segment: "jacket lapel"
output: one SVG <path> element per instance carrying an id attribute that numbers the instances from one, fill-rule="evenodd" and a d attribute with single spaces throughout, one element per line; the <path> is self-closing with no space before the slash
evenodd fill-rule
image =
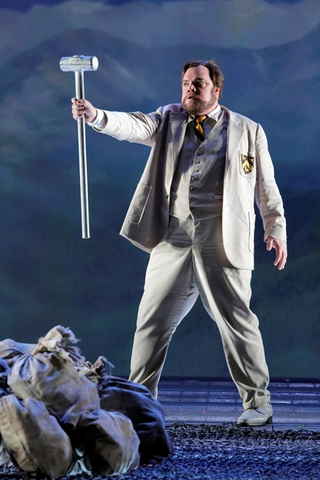
<path id="1" fill-rule="evenodd" d="M 229 120 L 227 139 L 226 163 L 225 168 L 225 175 L 226 175 L 230 166 L 232 162 L 238 154 L 238 146 L 241 140 L 242 136 L 244 132 L 243 128 L 240 126 L 240 120 L 236 114 L 229 111 L 226 107 L 222 107 L 228 116 Z"/>
<path id="2" fill-rule="evenodd" d="M 185 136 L 186 129 L 187 125 L 187 119 L 186 115 L 182 113 L 171 113 L 171 128 L 172 136 L 173 158 L 173 163 L 174 163 L 173 167 L 175 168 L 179 154 L 181 150 Z"/>

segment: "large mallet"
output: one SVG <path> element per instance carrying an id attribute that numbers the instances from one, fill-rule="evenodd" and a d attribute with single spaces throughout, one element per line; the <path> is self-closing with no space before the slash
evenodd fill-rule
<path id="1" fill-rule="evenodd" d="M 89 213 L 88 188 L 87 162 L 86 149 L 85 124 L 85 118 L 81 118 L 77 120 L 78 126 L 78 137 L 79 159 L 80 190 L 81 206 L 82 234 L 82 238 L 86 239 L 90 238 Z M 62 57 L 60 60 L 60 67 L 63 72 L 74 72 L 75 76 L 75 93 L 77 99 L 85 99 L 84 82 L 84 72 L 97 70 L 99 63 L 97 57 L 91 56 L 76 55 L 69 57 Z"/>

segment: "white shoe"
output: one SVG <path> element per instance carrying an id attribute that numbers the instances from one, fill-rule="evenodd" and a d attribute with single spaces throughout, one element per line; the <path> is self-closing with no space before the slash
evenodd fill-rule
<path id="1" fill-rule="evenodd" d="M 245 410 L 241 416 L 237 419 L 237 424 L 241 426 L 261 426 L 272 423 L 273 410 L 271 405 L 269 403 L 268 405 L 254 409 L 253 408 Z"/>

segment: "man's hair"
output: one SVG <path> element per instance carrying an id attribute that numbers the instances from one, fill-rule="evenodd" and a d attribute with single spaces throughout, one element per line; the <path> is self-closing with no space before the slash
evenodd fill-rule
<path id="1" fill-rule="evenodd" d="M 219 94 L 219 98 L 223 97 L 222 96 L 222 92 L 224 83 L 224 77 L 217 63 L 213 60 L 192 60 L 185 64 L 182 70 L 182 74 L 181 78 L 182 80 L 187 70 L 192 67 L 203 66 L 207 68 L 209 72 L 209 75 L 215 87 L 219 87 L 221 89 Z"/>

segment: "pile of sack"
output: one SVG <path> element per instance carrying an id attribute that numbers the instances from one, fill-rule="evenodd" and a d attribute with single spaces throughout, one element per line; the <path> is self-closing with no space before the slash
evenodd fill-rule
<path id="1" fill-rule="evenodd" d="M 70 329 L 57 325 L 35 344 L 22 344 L 10 339 L 0 341 L 0 465 L 14 465 L 25 471 L 55 479 L 67 475 L 77 475 L 82 473 L 105 476 L 125 473 L 143 464 L 152 464 L 172 454 L 173 449 L 165 428 L 164 413 L 161 405 L 145 387 L 109 374 L 107 360 L 101 356 L 93 365 L 85 360 L 76 344 L 78 341 Z"/>

